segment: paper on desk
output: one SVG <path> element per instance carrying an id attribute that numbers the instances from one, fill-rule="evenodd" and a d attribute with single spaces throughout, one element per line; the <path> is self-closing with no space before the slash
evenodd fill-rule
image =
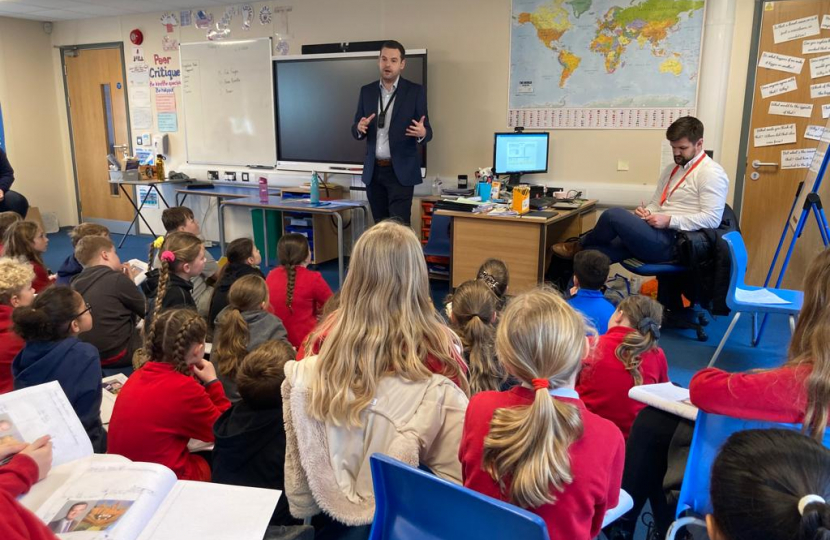
<path id="1" fill-rule="evenodd" d="M 745 303 L 758 304 L 791 304 L 791 303 L 766 289 L 748 290 L 737 288 L 735 294 L 737 301 Z"/>

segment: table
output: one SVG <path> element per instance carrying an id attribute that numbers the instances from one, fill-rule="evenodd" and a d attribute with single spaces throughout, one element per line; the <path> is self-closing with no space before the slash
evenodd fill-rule
<path id="1" fill-rule="evenodd" d="M 507 263 L 510 274 L 510 293 L 519 293 L 534 287 L 543 281 L 550 248 L 554 243 L 577 237 L 592 229 L 596 222 L 596 200 L 588 200 L 579 209 L 565 210 L 550 209 L 558 214 L 550 217 L 489 215 L 436 209 L 435 214 L 452 217 L 450 278 L 452 289 L 471 279 L 475 279 L 479 267 L 487 258 L 496 257 Z"/>
<path id="2" fill-rule="evenodd" d="M 161 184 L 179 184 L 187 182 L 189 180 L 166 180 L 162 181 L 156 180 L 109 180 L 110 184 L 118 185 L 120 189 L 134 209 L 134 216 L 120 242 L 117 248 L 121 248 L 131 228 L 135 224 L 137 233 L 137 222 L 139 217 L 148 228 L 153 237 L 157 236 L 150 225 L 141 213 L 142 209 L 149 198 L 152 191 L 156 192 L 160 200 L 164 203 L 165 207 L 169 208 L 169 205 L 158 188 L 157 186 Z M 148 186 L 148 190 L 137 207 L 135 201 L 124 185 L 135 186 Z"/>
<path id="3" fill-rule="evenodd" d="M 327 205 L 312 206 L 308 200 L 300 200 L 296 199 L 284 200 L 279 196 L 268 196 L 268 201 L 261 201 L 259 196 L 242 198 L 226 199 L 220 199 L 219 211 L 220 223 L 224 223 L 223 212 L 228 206 L 241 207 L 256 209 L 301 212 L 315 214 L 326 214 L 335 217 L 337 225 L 338 249 L 339 284 L 342 285 L 344 274 L 344 230 L 341 212 L 359 209 L 364 213 L 364 220 L 368 219 L 367 201 L 355 201 L 346 199 L 326 201 Z M 267 257 L 267 225 L 263 220 L 263 229 L 266 247 L 264 255 L 266 266 L 270 266 Z M 220 241 L 224 252 L 224 231 L 220 225 Z"/>
<path id="4" fill-rule="evenodd" d="M 242 186 L 216 185 L 210 188 L 206 187 L 191 189 L 176 189 L 176 200 L 177 206 L 182 205 L 190 195 L 216 198 L 219 202 L 220 208 L 223 200 L 248 198 L 258 194 L 259 185 Z M 225 253 L 224 222 L 224 214 L 218 211 L 218 217 L 219 239 L 222 257 Z M 268 188 L 269 194 L 278 195 L 280 192 L 279 188 Z M 267 265 L 267 252 L 265 255 Z M 184 195 L 180 200 L 180 195 Z"/>

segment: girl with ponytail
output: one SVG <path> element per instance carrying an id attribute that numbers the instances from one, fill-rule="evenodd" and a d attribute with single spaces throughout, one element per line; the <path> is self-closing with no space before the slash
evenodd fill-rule
<path id="1" fill-rule="evenodd" d="M 267 286 L 263 278 L 256 275 L 247 275 L 238 279 L 230 288 L 228 296 L 228 306 L 219 313 L 215 322 L 215 330 L 211 360 L 215 366 L 228 398 L 234 403 L 240 399 L 235 380 L 239 366 L 246 355 L 262 343 L 272 340 L 286 340 L 287 333 L 280 319 L 266 310 L 270 308 Z"/>
<path id="2" fill-rule="evenodd" d="M 277 254 L 281 265 L 271 271 L 266 279 L 269 290 L 272 312 L 284 322 L 289 342 L 297 349 L 317 324 L 322 307 L 332 295 L 332 291 L 319 272 L 308 270 L 307 267 L 311 260 L 309 245 L 306 237 L 298 233 L 289 233 L 282 236 L 277 245 Z"/>
<path id="3" fill-rule="evenodd" d="M 206 260 L 205 251 L 202 240 L 189 232 L 171 232 L 165 237 L 158 237 L 150 246 L 149 259 L 151 265 L 157 249 L 159 251 L 160 269 L 149 271 L 142 287 L 151 304 L 146 323 L 148 327 L 154 312 L 176 307 L 196 308 L 196 303 L 192 295 L 193 287 L 191 280 L 203 271 Z"/>
<path id="4" fill-rule="evenodd" d="M 119 394 L 109 427 L 109 453 L 122 455 L 134 461 L 158 463 L 171 469 L 180 480 L 211 481 L 210 465 L 205 458 L 188 450 L 189 439 L 214 442 L 213 426 L 217 419 L 230 405 L 212 364 L 204 359 L 206 328 L 206 322 L 194 309 L 167 309 L 157 314 L 146 333 L 144 356 L 149 360 L 128 379 Z"/>
<path id="5" fill-rule="evenodd" d="M 667 360 L 662 350 L 658 346 L 662 316 L 662 306 L 650 297 L 639 295 L 625 297 L 609 319 L 607 332 L 598 337 L 595 347 L 584 363 L 584 367 L 578 379 L 577 388 L 581 398 L 589 410 L 615 423 L 627 439 L 635 417 L 646 405 L 628 397 L 628 392 L 633 386 L 669 382 Z"/>
<path id="6" fill-rule="evenodd" d="M 545 520 L 551 538 L 589 540 L 599 534 L 606 509 L 617 506 L 624 456 L 624 441 L 618 429 L 610 422 L 586 410 L 573 386 L 588 345 L 584 320 L 552 289 L 536 289 L 514 297 L 502 314 L 496 337 L 496 352 L 507 373 L 522 383 L 505 392 L 482 392 L 472 397 L 467 410 L 460 452 L 465 486 L 532 511 Z"/>
<path id="7" fill-rule="evenodd" d="M 475 279 L 461 284 L 452 295 L 452 310 L 450 314 L 451 327 L 460 338 L 463 346 L 463 353 L 469 367 L 470 395 L 487 390 L 503 390 L 508 381 L 503 368 L 496 358 L 494 348 L 498 299 L 486 284 Z"/>
<path id="8" fill-rule="evenodd" d="M 793 431 L 780 429 L 743 430 L 732 435 L 721 449 L 713 465 L 710 491 L 713 513 L 706 516 L 708 535 L 712 540 L 825 540 L 830 538 L 830 461 L 830 451 L 820 443 Z"/>

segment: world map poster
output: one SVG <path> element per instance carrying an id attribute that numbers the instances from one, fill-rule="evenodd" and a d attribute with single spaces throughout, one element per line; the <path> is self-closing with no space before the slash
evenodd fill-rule
<path id="1" fill-rule="evenodd" d="M 704 0 L 513 0 L 512 7 L 508 125 L 512 127 L 520 126 L 541 129 L 561 128 L 616 129 L 664 129 L 679 117 L 695 113 L 703 28 Z"/>

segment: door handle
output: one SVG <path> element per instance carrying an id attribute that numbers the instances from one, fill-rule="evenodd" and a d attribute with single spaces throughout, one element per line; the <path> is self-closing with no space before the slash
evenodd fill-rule
<path id="1" fill-rule="evenodd" d="M 773 162 L 760 162 L 762 161 L 755 159 L 757 160 L 753 160 L 751 164 L 754 169 L 757 169 L 761 167 L 773 167 L 777 168 L 780 164 Z"/>

